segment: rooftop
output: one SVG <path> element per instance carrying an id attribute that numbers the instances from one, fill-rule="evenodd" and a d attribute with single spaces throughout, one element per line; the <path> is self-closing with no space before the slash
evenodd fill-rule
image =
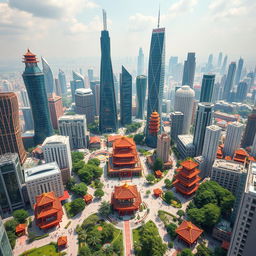
<path id="1" fill-rule="evenodd" d="M 68 136 L 54 135 L 53 136 L 47 137 L 44 141 L 42 145 L 43 146 L 45 146 L 47 144 L 58 144 L 62 143 L 65 144 L 69 142 L 69 138 Z"/>
<path id="2" fill-rule="evenodd" d="M 193 135 L 187 134 L 183 135 L 178 135 L 178 139 L 182 142 L 183 145 L 188 146 L 194 146 L 193 143 Z"/>
<path id="3" fill-rule="evenodd" d="M 6 162 L 15 161 L 17 159 L 18 155 L 17 153 L 5 153 L 7 154 L 0 155 L 0 166 L 6 163 Z"/>
<path id="4" fill-rule="evenodd" d="M 250 172 L 249 174 L 247 186 L 247 189 L 249 193 L 252 193 L 256 195 L 256 162 L 251 162 L 249 172 Z"/>
<path id="5" fill-rule="evenodd" d="M 75 93 L 78 95 L 88 95 L 92 94 L 92 90 L 89 88 L 78 88 L 80 89 L 76 89 Z"/>
<path id="6" fill-rule="evenodd" d="M 75 114 L 77 115 L 65 115 L 60 117 L 59 120 L 63 121 L 76 120 L 85 120 L 85 115 L 81 115 Z"/>
<path id="7" fill-rule="evenodd" d="M 238 173 L 247 172 L 247 169 L 245 168 L 243 164 L 236 162 L 231 160 L 231 161 L 223 159 L 217 159 L 214 161 L 213 168 L 220 168 L 229 171 Z"/>
<path id="8" fill-rule="evenodd" d="M 49 163 L 41 165 L 28 169 L 27 168 L 24 172 L 25 179 L 25 182 L 28 182 L 52 175 L 59 174 L 60 172 L 60 170 L 56 162 L 51 162 L 53 163 Z"/>

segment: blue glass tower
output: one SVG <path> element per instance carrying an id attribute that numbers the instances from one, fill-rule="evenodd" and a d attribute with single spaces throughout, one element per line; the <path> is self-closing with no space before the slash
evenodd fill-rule
<path id="1" fill-rule="evenodd" d="M 120 107 L 121 125 L 125 126 L 126 125 L 131 123 L 132 121 L 132 77 L 130 73 L 126 70 L 124 66 L 122 66 L 122 72 L 120 75 Z"/>
<path id="2" fill-rule="evenodd" d="M 101 32 L 101 56 L 100 79 L 100 106 L 99 125 L 99 129 L 101 133 L 109 132 L 113 132 L 117 130 L 117 121 L 116 100 L 115 95 L 113 75 L 111 59 L 110 48 L 110 40 L 109 33 L 107 29 L 106 18 L 106 13 L 103 9 L 103 14 L 104 28 Z"/>
<path id="3" fill-rule="evenodd" d="M 153 30 L 151 38 L 150 52 L 149 55 L 148 78 L 148 93 L 147 116 L 146 140 L 148 146 L 152 147 L 156 147 L 157 141 L 157 137 L 150 134 L 148 130 L 149 120 L 151 115 L 155 110 L 159 115 L 161 120 L 162 107 L 163 91 L 164 82 L 165 66 L 165 28 L 159 28 L 158 24 L 158 28 Z"/>
<path id="4" fill-rule="evenodd" d="M 73 79 L 73 81 L 70 81 L 71 88 L 72 100 L 73 102 L 75 99 L 75 93 L 76 89 L 83 88 L 85 88 L 85 81 L 83 75 L 80 74 L 80 73 L 73 71 L 72 73 Z"/>
<path id="5" fill-rule="evenodd" d="M 66 77 L 64 71 L 63 72 L 60 68 L 59 70 L 58 77 L 61 89 L 62 96 L 63 94 L 64 96 L 67 92 L 67 88 Z"/>
<path id="6" fill-rule="evenodd" d="M 201 89 L 200 98 L 200 102 L 212 102 L 213 88 L 214 90 L 215 75 L 211 74 L 204 74 L 203 77 Z"/>
<path id="7" fill-rule="evenodd" d="M 50 95 L 55 91 L 54 88 L 54 83 L 53 74 L 51 69 L 47 61 L 42 57 L 41 56 L 43 70 L 45 83 L 46 93 Z"/>
<path id="8" fill-rule="evenodd" d="M 139 119 L 144 119 L 145 103 L 146 94 L 147 82 L 147 77 L 143 75 L 139 76 L 137 76 L 136 81 L 136 117 Z"/>
<path id="9" fill-rule="evenodd" d="M 44 75 L 39 68 L 37 64 L 37 60 L 35 55 L 28 50 L 28 52 L 24 56 L 25 70 L 22 75 L 26 88 L 30 102 L 33 116 L 34 124 L 34 132 L 35 130 L 34 141 L 35 145 L 42 144 L 42 143 L 46 137 L 53 135 L 53 131 L 52 124 L 50 118 L 48 103 L 44 79 Z"/>

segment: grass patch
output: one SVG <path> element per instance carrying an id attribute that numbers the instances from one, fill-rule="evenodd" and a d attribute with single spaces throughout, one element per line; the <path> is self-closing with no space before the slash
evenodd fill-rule
<path id="1" fill-rule="evenodd" d="M 36 240 L 39 240 L 45 238 L 49 236 L 48 232 L 47 234 L 44 234 L 39 236 L 35 235 L 36 236 L 32 235 L 31 236 L 30 238 L 29 236 L 29 241 L 27 242 L 31 243 Z"/>
<path id="2" fill-rule="evenodd" d="M 40 255 L 45 256 L 43 255 L 52 256 L 57 256 L 64 255 L 63 253 L 59 253 L 57 249 L 57 245 L 53 243 L 37 248 L 34 248 L 23 253 L 19 256 L 38 256 Z"/>
<path id="3" fill-rule="evenodd" d="M 71 218 L 75 216 L 72 212 L 71 209 L 71 203 L 69 202 L 67 203 L 65 203 L 64 206 L 66 213 L 69 219 L 70 218 Z"/>
<path id="4" fill-rule="evenodd" d="M 164 224 L 166 226 L 177 219 L 178 218 L 174 215 L 168 212 L 161 210 L 158 211 L 158 216 Z"/>
<path id="5" fill-rule="evenodd" d="M 69 221 L 64 228 L 67 229 L 71 223 L 71 221 Z"/>

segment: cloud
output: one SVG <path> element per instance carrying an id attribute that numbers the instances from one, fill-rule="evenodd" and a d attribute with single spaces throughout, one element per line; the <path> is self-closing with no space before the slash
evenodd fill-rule
<path id="1" fill-rule="evenodd" d="M 138 32 L 142 31 L 146 29 L 151 29 L 153 25 L 156 25 L 157 23 L 157 18 L 152 16 L 147 16 L 143 14 L 139 13 L 136 13 L 136 14 L 129 17 L 129 30 L 134 32 Z"/>
<path id="2" fill-rule="evenodd" d="M 171 5 L 168 11 L 170 16 L 176 16 L 180 14 L 188 12 L 192 12 L 193 11 L 195 6 L 198 4 L 198 0 L 181 0 Z"/>

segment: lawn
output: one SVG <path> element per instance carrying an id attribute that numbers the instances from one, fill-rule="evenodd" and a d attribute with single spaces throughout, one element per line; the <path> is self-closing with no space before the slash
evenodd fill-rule
<path id="1" fill-rule="evenodd" d="M 60 254 L 57 250 L 57 246 L 54 244 L 50 244 L 37 248 L 32 249 L 25 252 L 20 255 L 21 256 L 59 256 L 64 254 Z"/>

